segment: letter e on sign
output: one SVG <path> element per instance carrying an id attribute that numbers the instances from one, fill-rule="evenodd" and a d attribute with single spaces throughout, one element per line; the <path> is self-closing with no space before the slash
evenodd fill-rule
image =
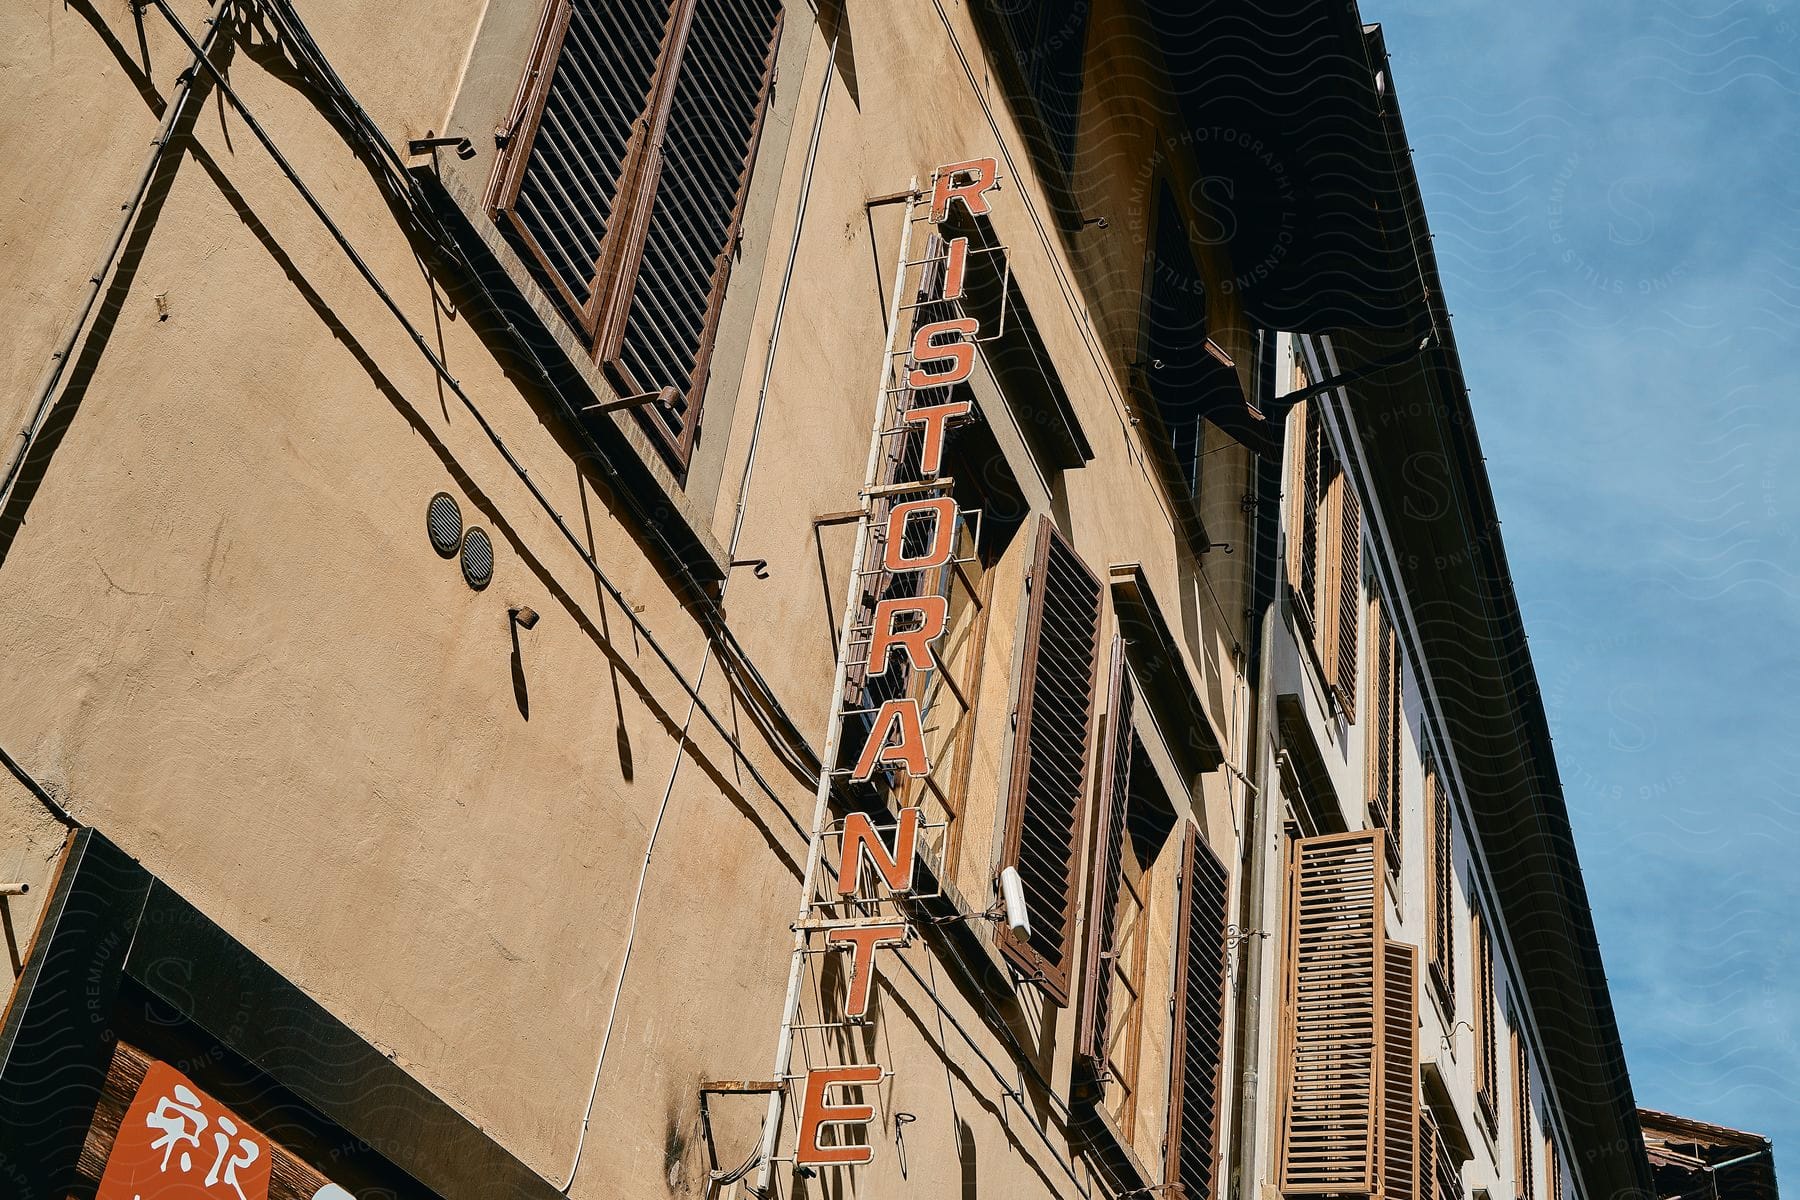
<path id="1" fill-rule="evenodd" d="M 873 1147 L 865 1143 L 845 1143 L 829 1146 L 819 1144 L 819 1136 L 827 1126 L 866 1125 L 874 1116 L 874 1106 L 866 1104 L 829 1104 L 826 1100 L 827 1089 L 843 1086 L 873 1085 L 879 1082 L 884 1072 L 879 1065 L 813 1069 L 807 1073 L 794 1163 L 804 1166 L 861 1165 L 874 1161 Z"/>

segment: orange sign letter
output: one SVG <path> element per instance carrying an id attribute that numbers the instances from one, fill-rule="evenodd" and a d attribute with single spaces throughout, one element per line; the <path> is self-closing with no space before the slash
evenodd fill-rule
<path id="1" fill-rule="evenodd" d="M 917 331 L 912 346 L 912 358 L 919 364 L 948 361 L 953 365 L 935 373 L 916 366 L 908 372 L 907 385 L 915 389 L 949 386 L 966 380 L 971 376 L 975 348 L 972 340 L 980 325 L 974 318 L 957 318 L 925 324 Z M 955 334 L 955 340 L 934 345 L 934 339 Z"/>
<path id="2" fill-rule="evenodd" d="M 948 599 L 937 594 L 910 598 L 884 599 L 878 602 L 873 620 L 867 667 L 868 676 L 881 676 L 888 668 L 891 649 L 901 647 L 913 670 L 924 671 L 932 667 L 928 644 L 943 633 L 947 619 Z M 902 616 L 920 618 L 917 626 L 905 629 L 897 628 Z"/>
<path id="3" fill-rule="evenodd" d="M 865 745 L 859 756 L 853 776 L 854 782 L 867 782 L 878 765 L 892 763 L 903 766 L 910 777 L 922 777 L 929 773 L 923 737 L 921 717 L 918 702 L 912 699 L 887 700 L 878 712 Z"/>
<path id="4" fill-rule="evenodd" d="M 938 167 L 934 177 L 934 191 L 930 222 L 936 224 L 946 220 L 952 199 L 962 202 L 971 216 L 987 215 L 989 206 L 985 198 L 985 192 L 996 186 L 998 181 L 998 166 L 995 158 L 986 158 Z M 958 176 L 970 176 L 968 182 L 957 184 L 952 181 Z"/>
<path id="5" fill-rule="evenodd" d="M 865 813 L 851 812 L 845 819 L 842 842 L 842 853 L 838 870 L 838 893 L 844 897 L 856 894 L 864 853 L 892 892 L 908 892 L 912 888 L 920 810 L 915 806 L 901 808 L 898 817 L 894 855 L 889 856 L 869 817 Z"/>
<path id="6" fill-rule="evenodd" d="M 941 467 L 945 433 L 950 421 L 966 416 L 971 410 L 971 403 L 965 400 L 916 408 L 904 412 L 903 420 L 910 424 L 920 424 L 923 428 L 923 440 L 921 451 L 920 474 L 928 478 L 937 476 Z"/>
<path id="7" fill-rule="evenodd" d="M 851 1066 L 814 1069 L 807 1073 L 798 1140 L 794 1160 L 797 1165 L 862 1165 L 873 1161 L 874 1151 L 871 1145 L 853 1143 L 828 1146 L 820 1145 L 818 1139 L 824 1127 L 866 1123 L 874 1117 L 874 1107 L 866 1104 L 833 1105 L 826 1102 L 826 1090 L 831 1087 L 865 1085 L 879 1083 L 883 1073 L 881 1066 Z"/>
<path id="8" fill-rule="evenodd" d="M 894 572 L 927 569 L 942 565 L 950 560 L 958 510 L 954 499 L 949 496 L 896 504 L 890 511 L 885 531 L 884 568 Z M 925 551 L 917 555 L 909 555 L 904 544 L 909 521 L 915 516 L 924 517 L 932 521 L 931 543 Z"/>
<path id="9" fill-rule="evenodd" d="M 882 946 L 904 946 L 907 942 L 907 927 L 903 924 L 881 924 L 833 929 L 827 935 L 827 942 L 833 945 L 847 945 L 851 950 L 851 975 L 844 1008 L 844 1016 L 851 1021 L 861 1021 L 867 1014 L 874 976 L 874 950 Z"/>

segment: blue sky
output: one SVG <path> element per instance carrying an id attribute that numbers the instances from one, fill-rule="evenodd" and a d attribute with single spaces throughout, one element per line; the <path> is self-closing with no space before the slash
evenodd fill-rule
<path id="1" fill-rule="evenodd" d="M 1363 17 L 1383 23 L 1539 674 L 1638 1102 L 1771 1135 L 1787 1175 L 1800 1163 L 1800 520 L 1800 2 L 1364 0 Z"/>

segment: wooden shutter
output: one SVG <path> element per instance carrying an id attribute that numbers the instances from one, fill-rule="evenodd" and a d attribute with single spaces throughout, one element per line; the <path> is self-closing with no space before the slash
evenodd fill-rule
<path id="1" fill-rule="evenodd" d="M 1109 697 L 1104 719 L 1108 733 L 1101 769 L 1088 865 L 1087 914 L 1077 1052 L 1087 1059 L 1097 1074 L 1104 1077 L 1112 974 L 1108 967 L 1114 950 L 1117 909 L 1115 902 L 1122 870 L 1133 755 L 1133 727 L 1134 696 L 1125 667 L 1125 643 L 1117 636 L 1112 640 Z"/>
<path id="2" fill-rule="evenodd" d="M 1403 807 L 1401 803 L 1400 754 L 1402 715 L 1398 640 L 1379 593 L 1372 588 L 1368 605 L 1370 613 L 1371 713 L 1366 725 L 1367 790 L 1371 822 L 1385 829 L 1388 864 L 1398 870 L 1401 860 Z"/>
<path id="3" fill-rule="evenodd" d="M 1357 704 L 1358 648 L 1358 619 L 1361 603 L 1361 552 L 1360 505 L 1347 474 L 1340 469 L 1333 475 L 1328 494 L 1329 513 L 1326 524 L 1332 535 L 1331 545 L 1337 557 L 1328 576 L 1330 586 L 1328 595 L 1321 598 L 1319 619 L 1332 624 L 1325 661 L 1328 678 L 1346 717 L 1354 722 Z"/>
<path id="4" fill-rule="evenodd" d="M 530 253 L 600 360 L 628 395 L 668 391 L 674 398 L 636 409 L 678 467 L 685 467 L 693 445 L 718 317 L 740 226 L 749 174 L 771 90 L 782 15 L 780 0 L 551 0 L 520 89 L 492 188 L 492 210 Z"/>
<path id="5" fill-rule="evenodd" d="M 1024 659 L 1015 722 L 1013 760 L 1008 793 L 1006 833 L 1000 867 L 1017 866 L 1025 892 L 1032 931 L 1022 939 L 1006 928 L 997 936 L 1000 949 L 1059 1003 L 1068 1003 L 1076 887 L 1076 844 L 1084 792 L 1097 663 L 1102 591 L 1100 582 L 1046 516 L 1041 521 L 1028 588 Z"/>
<path id="6" fill-rule="evenodd" d="M 1563 1192 L 1560 1156 L 1553 1136 L 1547 1131 L 1544 1144 L 1547 1178 L 1546 1200 L 1562 1200 Z"/>
<path id="7" fill-rule="evenodd" d="M 1220 1128 L 1227 975 L 1228 874 L 1194 826 L 1188 825 L 1183 850 L 1173 1018 L 1174 1041 L 1165 1180 L 1179 1200 L 1211 1200 L 1215 1185 Z"/>
<path id="8" fill-rule="evenodd" d="M 1391 941 L 1385 943 L 1382 1085 L 1381 1167 L 1383 1200 L 1419 1200 L 1420 1160 L 1418 1141 L 1418 1078 L 1417 951 L 1410 945 Z"/>
<path id="9" fill-rule="evenodd" d="M 1385 966 L 1382 928 L 1384 875 L 1375 831 L 1297 839 L 1290 874 L 1285 1022 L 1286 1076 L 1283 1103 L 1280 1187 L 1288 1195 L 1371 1194 L 1379 1188 L 1377 1140 Z"/>
<path id="10" fill-rule="evenodd" d="M 1533 1141 L 1531 1125 L 1531 1094 L 1529 1057 L 1526 1043 L 1516 1027 L 1510 1030 L 1513 1065 L 1514 1096 L 1513 1111 L 1515 1158 L 1515 1193 L 1519 1200 L 1533 1200 L 1535 1179 Z"/>
<path id="11" fill-rule="evenodd" d="M 1495 1092 L 1497 1065 L 1494 982 L 1491 941 L 1480 908 L 1472 905 L 1471 925 L 1476 991 L 1474 1011 L 1474 1034 L 1476 1042 L 1475 1068 L 1478 1108 L 1491 1133 L 1497 1129 L 1497 1098 Z"/>
<path id="12" fill-rule="evenodd" d="M 1294 458 L 1291 462 L 1290 490 L 1294 499 L 1288 543 L 1290 584 L 1299 607 L 1316 639 L 1321 619 L 1319 591 L 1321 582 L 1320 558 L 1322 505 L 1320 490 L 1324 480 L 1320 455 L 1325 451 L 1321 430 L 1311 402 L 1303 401 L 1296 405 Z"/>
<path id="13" fill-rule="evenodd" d="M 1434 981 L 1450 1011 L 1454 1012 L 1455 985 L 1453 919 L 1453 830 L 1447 794 L 1435 762 L 1428 759 L 1424 767 L 1425 808 L 1430 824 L 1428 843 L 1430 847 L 1430 886 L 1427 897 L 1430 934 L 1430 968 Z"/>
<path id="14" fill-rule="evenodd" d="M 1421 1196 L 1425 1200 L 1461 1200 L 1460 1168 L 1435 1119 L 1425 1107 L 1421 1106 L 1419 1124 L 1419 1164 Z"/>

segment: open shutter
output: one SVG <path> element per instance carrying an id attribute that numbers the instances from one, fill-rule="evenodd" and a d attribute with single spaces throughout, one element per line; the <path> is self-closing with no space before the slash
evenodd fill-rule
<path id="1" fill-rule="evenodd" d="M 1378 590 L 1372 589 L 1369 601 L 1371 712 L 1365 722 L 1369 804 L 1373 822 L 1385 828 L 1388 863 L 1397 870 L 1401 863 L 1402 817 L 1400 778 L 1400 730 L 1402 721 L 1398 640 Z"/>
<path id="2" fill-rule="evenodd" d="M 1379 858 L 1377 830 L 1297 840 L 1290 875 L 1286 1018 L 1287 1072 L 1282 1127 L 1280 1187 L 1288 1195 L 1371 1194 L 1379 1187 L 1377 1143 L 1385 965 L 1382 929 L 1384 871 Z"/>
<path id="3" fill-rule="evenodd" d="M 1109 696 L 1105 719 L 1108 735 L 1102 764 L 1088 865 L 1087 918 L 1077 1052 L 1089 1060 L 1097 1072 L 1104 1075 L 1112 972 L 1108 967 L 1114 950 L 1117 909 L 1115 902 L 1120 880 L 1131 778 L 1134 697 L 1125 668 L 1125 643 L 1117 636 L 1112 642 Z"/>
<path id="4" fill-rule="evenodd" d="M 1417 1005 L 1417 951 L 1410 945 L 1389 940 L 1384 947 L 1385 958 L 1382 1064 L 1382 1178 L 1383 1200 L 1425 1200 L 1419 1195 L 1420 1159 L 1417 1137 L 1419 1113 L 1417 1055 L 1418 1028 Z"/>
<path id="5" fill-rule="evenodd" d="M 738 237 L 751 168 L 772 85 L 783 12 L 779 0 L 702 0 L 693 5 L 678 72 L 670 89 L 663 137 L 652 148 L 655 197 L 643 225 L 641 251 L 634 261 L 627 246 L 619 262 L 615 300 L 604 313 L 596 337 L 597 353 L 633 395 L 672 387 L 676 400 L 643 409 L 649 426 L 664 439 L 681 466 L 686 464 L 698 426 L 698 407 L 706 379 L 720 309 Z"/>
<path id="6" fill-rule="evenodd" d="M 1526 1043 L 1515 1026 L 1509 1033 L 1513 1052 L 1514 1102 L 1515 1192 L 1519 1200 L 1533 1200 L 1535 1179 L 1534 1136 L 1531 1126 L 1531 1091 L 1529 1055 Z"/>
<path id="7" fill-rule="evenodd" d="M 1227 973 L 1228 876 L 1225 868 L 1192 825 L 1188 825 L 1183 850 L 1173 1019 L 1174 1041 L 1169 1127 L 1166 1149 L 1166 1180 L 1179 1200 L 1211 1200 L 1215 1185 L 1220 1126 Z"/>
<path id="8" fill-rule="evenodd" d="M 1031 919 L 1029 937 L 1021 938 L 1006 927 L 998 935 L 999 948 L 1059 1003 L 1068 1003 L 1076 888 L 1076 843 L 1084 792 L 1097 663 L 1102 591 L 1100 582 L 1046 516 L 1041 521 L 1028 589 L 1024 660 L 1015 719 L 1013 759 L 1008 793 L 1006 833 L 1000 867 L 1018 867 Z"/>
<path id="9" fill-rule="evenodd" d="M 628 395 L 665 392 L 674 398 L 636 409 L 678 467 L 685 467 L 694 441 L 718 316 L 740 227 L 750 171 L 772 86 L 782 15 L 781 0 L 549 0 L 506 130 L 490 196 L 490 209 L 530 256 L 600 360 Z"/>
<path id="10" fill-rule="evenodd" d="M 1340 704 L 1347 718 L 1354 721 L 1357 706 L 1358 644 L 1358 616 L 1360 609 L 1361 556 L 1360 505 L 1348 476 L 1339 470 L 1332 484 L 1332 516 L 1329 523 L 1336 536 L 1336 551 L 1339 557 L 1334 574 L 1336 610 L 1332 644 L 1334 651 L 1327 667 Z M 1321 614 L 1321 619 L 1332 620 L 1334 614 Z"/>
<path id="11" fill-rule="evenodd" d="M 1496 1088 L 1497 1067 L 1496 1022 L 1492 944 L 1481 909 L 1473 906 L 1471 923 L 1476 990 L 1474 1011 L 1474 1033 L 1476 1042 L 1475 1069 L 1478 1108 L 1490 1134 L 1497 1131 L 1498 1115 Z"/>
<path id="12" fill-rule="evenodd" d="M 1431 942 L 1430 966 L 1434 982 L 1450 1011 L 1454 1011 L 1455 978 L 1453 924 L 1453 851 L 1452 826 L 1447 794 L 1434 760 L 1425 763 L 1425 809 L 1430 820 L 1431 884 L 1428 899 Z"/>
<path id="13" fill-rule="evenodd" d="M 667 0 L 617 0 L 613 3 L 550 0 L 539 28 L 496 163 L 490 208 L 532 257 L 581 330 L 591 337 L 605 296 L 600 263 L 609 234 L 616 241 L 643 201 L 640 177 L 624 178 L 649 130 L 654 100 L 665 88 L 673 42 L 678 35 L 677 8 Z"/>
<path id="14" fill-rule="evenodd" d="M 1290 421 L 1290 447 L 1287 464 L 1286 490 L 1287 514 L 1286 568 L 1289 585 L 1298 592 L 1306 586 L 1307 574 L 1305 560 L 1308 550 L 1306 535 L 1309 524 L 1310 499 L 1307 488 L 1309 464 L 1308 448 L 1309 402 L 1301 401 L 1295 404 Z"/>

